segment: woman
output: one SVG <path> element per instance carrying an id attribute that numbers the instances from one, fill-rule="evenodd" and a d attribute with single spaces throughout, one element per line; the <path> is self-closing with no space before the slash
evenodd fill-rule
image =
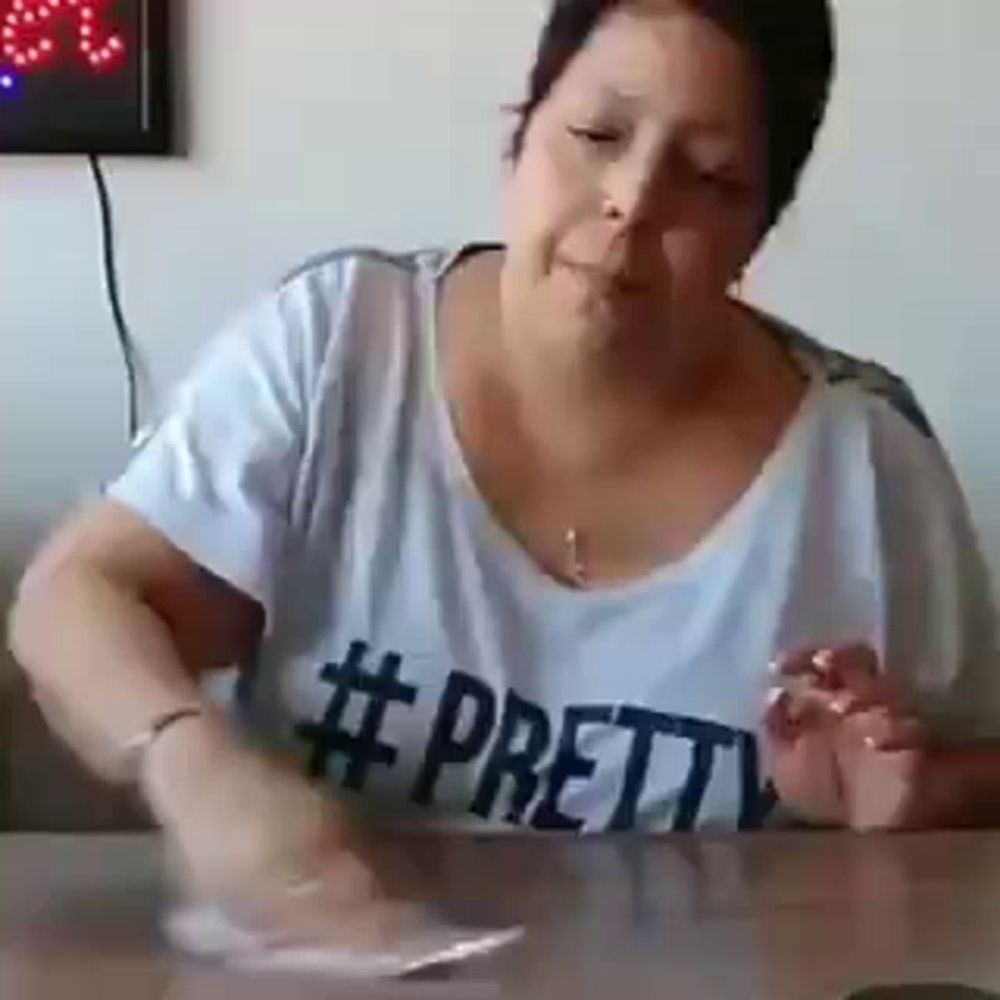
<path id="1" fill-rule="evenodd" d="M 879 370 L 831 353 L 735 300 L 728 292 L 790 200 L 824 114 L 834 55 L 826 0 L 558 0 L 548 22 L 513 146 L 505 199 L 506 245 L 403 256 L 347 251 L 305 267 L 217 341 L 106 499 L 63 526 L 27 573 L 13 619 L 13 643 L 43 702 L 77 748 L 100 767 L 138 747 L 139 782 L 199 889 L 290 922 L 372 889 L 338 812 L 314 787 L 372 818 L 585 831 L 760 826 L 775 801 L 799 820 L 861 829 L 990 822 L 1000 774 L 992 748 L 967 744 L 997 720 L 995 633 L 987 585 L 963 503 L 944 457 L 902 386 Z M 240 687 L 248 729 L 293 765 L 246 745 L 201 700 L 198 683 L 211 670 L 253 658 Z"/>

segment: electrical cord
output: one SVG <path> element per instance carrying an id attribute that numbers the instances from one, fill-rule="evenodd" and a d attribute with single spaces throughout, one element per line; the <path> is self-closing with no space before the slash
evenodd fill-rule
<path id="1" fill-rule="evenodd" d="M 123 306 L 118 272 L 112 197 L 104 170 L 97 154 L 89 154 L 88 159 L 97 194 L 100 222 L 101 244 L 105 290 L 116 333 L 118 345 L 127 378 L 127 425 L 130 444 L 137 440 L 140 427 L 140 388 L 144 370 L 141 357 L 127 322 Z"/>

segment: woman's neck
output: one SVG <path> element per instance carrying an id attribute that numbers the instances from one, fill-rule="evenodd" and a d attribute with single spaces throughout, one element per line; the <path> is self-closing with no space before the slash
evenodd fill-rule
<path id="1" fill-rule="evenodd" d="M 639 337 L 578 338 L 557 336 L 558 331 L 539 331 L 502 314 L 499 278 L 501 254 L 481 254 L 453 274 L 445 311 L 452 330 L 471 329 L 467 324 L 474 315 L 479 337 L 455 337 L 450 350 L 458 386 L 472 382 L 485 418 L 502 426 L 553 465 L 570 471 L 616 466 L 662 441 L 664 428 L 671 423 L 678 424 L 707 411 L 736 362 L 738 338 L 726 337 L 717 327 L 702 334 L 643 342 Z"/>

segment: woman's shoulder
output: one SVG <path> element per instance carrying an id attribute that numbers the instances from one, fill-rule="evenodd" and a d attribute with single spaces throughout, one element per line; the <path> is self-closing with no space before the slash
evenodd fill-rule
<path id="1" fill-rule="evenodd" d="M 866 413 L 876 420 L 887 413 L 899 418 L 922 438 L 934 441 L 935 435 L 932 425 L 910 385 L 904 378 L 881 363 L 834 348 L 785 321 L 767 315 L 766 320 L 775 334 L 794 358 L 821 383 L 853 401 L 860 401 Z"/>
<path id="2" fill-rule="evenodd" d="M 436 247 L 397 252 L 364 245 L 341 247 L 313 255 L 287 271 L 229 325 L 236 349 L 295 362 L 316 391 L 329 381 L 337 382 L 361 368 L 384 368 L 390 355 L 416 348 L 425 339 L 418 335 L 428 315 L 420 305 L 427 302 L 437 274 L 455 252 Z"/>
<path id="3" fill-rule="evenodd" d="M 312 255 L 285 273 L 279 284 L 279 289 L 303 287 L 328 293 L 332 284 L 341 295 L 346 291 L 356 291 L 358 286 L 350 283 L 360 280 L 365 288 L 373 284 L 385 283 L 397 288 L 404 288 L 419 280 L 438 281 L 466 256 L 484 250 L 495 250 L 499 244 L 472 241 L 445 246 L 427 246 L 415 249 L 396 251 L 368 245 L 344 246 Z"/>
<path id="4" fill-rule="evenodd" d="M 313 254 L 286 272 L 279 282 L 279 289 L 300 285 L 312 286 L 321 285 L 328 279 L 361 276 L 389 281 L 412 280 L 420 274 L 433 273 L 444 267 L 449 258 L 459 251 L 440 247 L 431 247 L 400 251 L 395 251 L 368 245 L 349 245 Z"/>

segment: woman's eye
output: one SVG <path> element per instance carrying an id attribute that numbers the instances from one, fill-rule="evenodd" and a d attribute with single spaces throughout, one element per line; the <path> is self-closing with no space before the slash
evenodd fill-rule
<path id="1" fill-rule="evenodd" d="M 698 179 L 704 183 L 722 187 L 729 183 L 728 179 L 723 175 L 713 171 L 703 170 L 696 170 L 695 173 Z"/>
<path id="2" fill-rule="evenodd" d="M 616 130 L 596 127 L 574 126 L 569 129 L 572 136 L 591 145 L 609 145 L 619 141 L 622 137 L 621 133 Z"/>
<path id="3" fill-rule="evenodd" d="M 729 174 L 713 170 L 700 170 L 696 168 L 694 172 L 699 182 L 717 189 L 722 192 L 731 195 L 736 195 L 744 192 L 746 186 L 742 180 Z"/>

